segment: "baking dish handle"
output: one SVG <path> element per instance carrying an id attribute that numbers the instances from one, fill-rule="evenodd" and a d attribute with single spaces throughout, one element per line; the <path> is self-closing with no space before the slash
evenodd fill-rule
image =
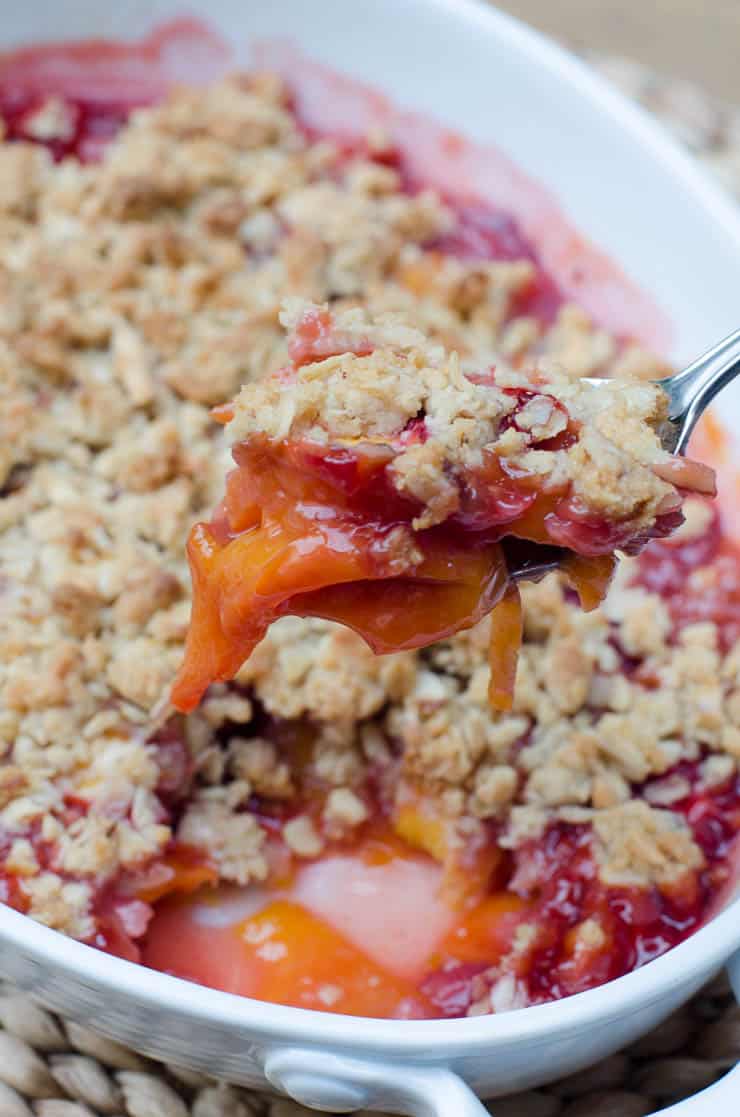
<path id="1" fill-rule="evenodd" d="M 489 1111 L 460 1077 L 448 1069 L 409 1064 L 400 1065 L 380 1060 L 360 1060 L 304 1048 L 281 1048 L 267 1054 L 263 1070 L 271 1084 L 294 1100 L 308 1107 L 332 1113 L 349 1113 L 360 1109 L 384 1111 L 414 1117 L 489 1117 Z M 740 1062 L 714 1085 L 682 1102 L 654 1113 L 650 1117 L 729 1117 L 740 1113 Z M 729 962 L 728 969 L 735 993 L 740 1003 L 740 951 Z M 493 1100 L 491 1113 L 495 1116 L 497 1104 Z"/>
<path id="2" fill-rule="evenodd" d="M 383 1061 L 360 1060 L 307 1049 L 282 1048 L 267 1056 L 264 1066 L 265 1075 L 272 1085 L 305 1106 L 330 1113 L 347 1113 L 361 1109 L 378 1110 L 415 1117 L 489 1117 L 489 1112 L 460 1077 L 450 1070 L 410 1064 L 396 1065 Z"/>
<path id="3" fill-rule="evenodd" d="M 723 1117 L 733 1115 L 740 1115 L 740 1062 L 716 1083 L 688 1099 L 650 1115 L 650 1117 Z M 728 965 L 728 971 L 738 1002 L 740 1002 L 740 951 L 733 956 Z"/>

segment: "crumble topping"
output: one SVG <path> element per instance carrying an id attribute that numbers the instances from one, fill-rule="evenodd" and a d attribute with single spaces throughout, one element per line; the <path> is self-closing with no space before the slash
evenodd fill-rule
<path id="1" fill-rule="evenodd" d="M 177 831 L 177 837 L 183 842 L 196 848 L 207 850 L 224 880 L 245 884 L 252 880 L 264 880 L 268 872 L 268 864 L 264 852 L 265 834 L 252 814 L 241 812 L 237 813 L 237 808 L 244 803 L 249 793 L 249 783 L 235 780 L 222 787 L 205 788 L 196 794 L 188 805 Z"/>
<path id="2" fill-rule="evenodd" d="M 394 447 L 393 472 L 396 489 L 417 499 L 422 509 L 413 522 L 414 529 L 427 528 L 445 520 L 459 508 L 459 487 L 465 472 L 483 466 L 486 451 L 505 457 L 508 467 L 543 477 L 545 485 L 569 485 L 588 512 L 639 527 L 652 525 L 660 512 L 678 505 L 677 491 L 652 469 L 670 460 L 656 433 L 667 415 L 667 398 L 659 385 L 625 381 L 594 386 L 547 360 L 534 371 L 519 372 L 500 359 L 486 371 L 470 369 L 470 378 L 457 352 L 449 352 L 391 314 L 372 319 L 359 307 L 337 313 L 293 298 L 279 318 L 289 332 L 288 349 L 298 367 L 244 387 L 236 399 L 227 435 L 234 444 L 264 435 L 272 442 L 295 441 L 310 444 L 352 446 L 366 441 Z M 565 432 L 570 420 L 577 425 L 572 444 L 555 450 L 548 444 Z M 411 423 L 421 426 L 423 439 L 407 438 Z"/>
<path id="3" fill-rule="evenodd" d="M 700 850 L 692 839 L 685 822 L 670 811 L 653 807 L 642 801 L 633 801 L 598 812 L 593 822 L 596 839 L 595 852 L 602 879 L 608 884 L 620 885 L 631 884 L 642 885 L 646 877 L 659 885 L 669 885 L 686 874 L 687 870 L 702 867 L 704 859 Z"/>
<path id="4" fill-rule="evenodd" d="M 319 722 L 350 725 L 376 714 L 389 702 L 397 701 L 409 688 L 417 670 L 414 653 L 400 653 L 377 657 L 360 638 L 348 629 L 319 619 L 282 617 L 272 627 L 268 638 L 261 642 L 239 672 L 236 682 L 253 688 L 256 696 L 268 712 L 278 717 L 299 718 L 307 715 Z"/>
<path id="5" fill-rule="evenodd" d="M 323 842 L 363 824 L 373 809 L 363 791 L 371 773 L 384 803 L 413 787 L 438 808 L 459 836 L 499 826 L 500 844 L 525 862 L 528 843 L 560 821 L 587 828 L 603 881 L 674 887 L 681 873 L 702 865 L 702 852 L 674 809 L 687 783 L 670 771 L 680 761 L 699 762 L 706 786 L 732 778 L 740 761 L 740 652 L 723 644 L 713 619 L 687 624 L 677 640 L 666 599 L 633 583 L 637 566 L 626 561 L 603 610 L 582 615 L 557 577 L 525 589 L 525 638 L 512 713 L 496 715 L 487 706 L 489 621 L 424 651 L 376 658 L 356 635 L 327 621 L 286 618 L 274 625 L 231 687 L 214 686 L 196 714 L 161 725 L 160 705 L 180 660 L 189 611 L 185 542 L 188 530 L 216 501 L 228 458 L 225 441 L 208 413 L 246 384 L 230 436 L 243 435 L 257 419 L 280 436 L 299 428 L 319 437 L 314 417 L 333 399 L 332 422 L 344 437 L 394 436 L 423 408 L 434 424 L 433 439 L 407 448 L 395 466 L 399 487 L 417 496 L 431 524 L 448 515 L 457 498 L 443 464 L 473 456 L 494 437 L 510 456 L 551 473 L 553 452 L 523 446 L 561 433 L 561 415 L 548 399 L 561 399 L 588 432 L 561 456 L 589 506 L 648 520 L 674 488 L 650 468 L 662 458 L 653 432 L 662 398 L 645 380 L 666 371 L 653 357 L 600 331 L 577 307 L 563 306 L 549 322 L 526 309 L 537 270 L 530 260 L 482 261 L 447 256 L 436 243 L 460 224 L 454 207 L 429 192 L 405 194 L 397 170 L 303 135 L 279 82 L 239 77 L 199 91 L 178 90 L 157 108 L 136 110 L 99 165 L 55 164 L 41 147 L 0 143 L 0 608 L 0 825 L 4 871 L 15 876 L 30 916 L 82 940 L 94 937 L 98 890 L 147 867 L 176 840 L 206 852 L 223 881 L 265 880 L 269 868 L 264 829 L 249 808 L 253 797 L 291 805 L 309 784 L 327 789 L 320 818 L 300 814 L 282 829 L 298 856 L 314 857 Z M 283 325 L 294 326 L 304 299 L 329 305 L 342 334 L 364 341 L 371 328 L 376 352 L 324 359 L 304 367 L 302 396 L 286 409 L 275 373 L 289 361 Z M 500 431 L 511 406 L 499 388 L 528 383 L 537 368 L 548 389 L 520 410 L 517 430 Z M 712 517 L 701 500 L 688 500 L 685 538 L 701 538 Z M 521 1004 L 522 991 L 512 975 L 500 977 L 488 1006 Z M 594 374 L 627 378 L 597 397 L 576 379 Z M 354 380 L 381 393 L 365 414 L 349 393 Z M 496 385 L 475 385 L 463 373 L 494 366 Z M 721 574 L 706 566 L 695 584 L 710 592 Z M 579 937 L 588 946 L 599 930 L 584 923 Z"/>

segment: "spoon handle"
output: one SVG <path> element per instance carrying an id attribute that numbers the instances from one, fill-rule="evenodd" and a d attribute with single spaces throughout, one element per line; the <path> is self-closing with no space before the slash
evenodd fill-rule
<path id="1" fill-rule="evenodd" d="M 696 423 L 713 398 L 740 373 L 740 328 L 729 335 L 680 372 L 658 382 L 669 396 L 669 418 L 662 436 L 663 445 L 669 451 L 680 454 L 684 453 L 690 436 Z"/>

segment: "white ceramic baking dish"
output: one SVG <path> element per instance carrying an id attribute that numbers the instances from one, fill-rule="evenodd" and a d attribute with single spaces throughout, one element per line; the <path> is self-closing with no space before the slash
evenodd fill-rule
<path id="1" fill-rule="evenodd" d="M 672 356 L 682 360 L 737 326 L 740 282 L 740 220 L 734 208 L 650 122 L 567 54 L 493 9 L 463 0 L 376 0 L 371 4 L 349 4 L 344 0 L 252 0 L 189 0 L 187 7 L 218 30 L 241 62 L 264 37 L 289 36 L 307 55 L 381 89 L 402 106 L 428 114 L 482 143 L 495 143 L 523 172 L 546 185 L 573 225 L 605 250 L 639 286 L 652 293 L 673 321 Z M 403 1022 L 350 1018 L 267 1004 L 214 991 L 107 956 L 0 907 L 0 973 L 57 1010 L 147 1053 L 247 1085 L 280 1089 L 306 1104 L 334 1112 L 366 1108 L 431 1117 L 463 1117 L 486 1113 L 478 1100 L 534 1086 L 586 1066 L 648 1031 L 687 999 L 725 963 L 740 994 L 740 900 L 733 901 L 690 940 L 633 974 L 557 1003 L 491 1016 L 449 1021 Z M 0 34 L 2 45 L 94 36 L 136 37 L 182 10 L 177 0 L 153 0 L 105 5 L 92 0 L 37 1 L 5 7 Z M 504 174 L 507 206 L 517 211 L 563 278 L 574 280 L 572 240 L 551 235 L 564 227 L 550 203 L 532 207 L 532 187 L 491 155 L 494 182 Z M 729 1116 L 740 1112 L 740 1068 L 707 1091 L 671 1110 L 671 1114 Z M 625 313 L 636 322 L 640 303 L 594 260 L 585 295 L 600 284 L 602 308 L 614 327 Z M 318 91 L 318 112 L 335 112 L 334 94 Z M 740 414 L 738 396 L 727 393 L 722 415 Z M 658 320 L 642 322 L 647 334 Z"/>

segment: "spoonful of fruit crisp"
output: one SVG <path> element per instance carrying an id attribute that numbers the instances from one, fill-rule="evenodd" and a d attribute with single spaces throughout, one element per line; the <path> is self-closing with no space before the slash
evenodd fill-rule
<path id="1" fill-rule="evenodd" d="M 210 521 L 193 527 L 188 548 L 195 597 L 185 656 L 171 699 L 181 711 L 193 709 L 210 683 L 232 679 L 274 620 L 287 614 L 327 618 L 355 629 L 378 654 L 425 646 L 470 626 L 492 611 L 490 702 L 496 710 L 510 707 L 522 624 L 517 583 L 558 566 L 587 610 L 604 598 L 619 550 L 633 555 L 652 539 L 668 536 L 682 521 L 682 494 L 715 492 L 711 469 L 668 452 L 661 439 L 677 441 L 667 381 L 587 381 L 547 364 L 523 372 L 503 364 L 471 371 L 453 354 L 393 317 L 370 320 L 357 308 L 338 312 L 304 303 L 289 303 L 280 317 L 288 333 L 289 362 L 268 380 L 244 386 L 234 402 L 215 410 L 233 445 L 235 468 L 227 477 L 225 498 Z"/>

